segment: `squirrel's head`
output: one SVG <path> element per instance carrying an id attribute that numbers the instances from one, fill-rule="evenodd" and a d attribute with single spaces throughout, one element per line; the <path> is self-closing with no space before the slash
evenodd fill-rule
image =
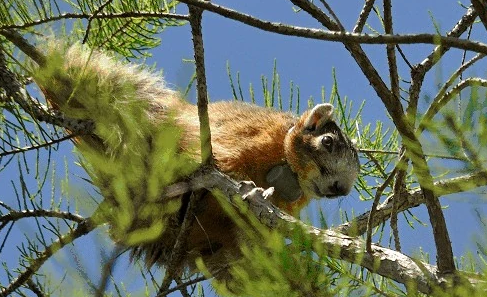
<path id="1" fill-rule="evenodd" d="M 342 132 L 333 119 L 333 105 L 325 103 L 315 106 L 312 110 L 305 112 L 287 134 L 284 143 L 286 159 L 292 170 L 297 174 L 299 185 L 306 198 L 315 197 L 323 197 L 332 198 L 345 195 L 349 193 L 359 173 L 360 165 L 355 144 Z"/>

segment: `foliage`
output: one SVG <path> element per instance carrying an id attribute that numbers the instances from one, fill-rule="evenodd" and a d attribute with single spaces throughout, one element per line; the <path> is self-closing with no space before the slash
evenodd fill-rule
<path id="1" fill-rule="evenodd" d="M 96 139 L 88 135 L 68 135 L 58 126 L 45 123 L 12 98 L 6 98 L 7 90 L 0 85 L 0 178 L 2 187 L 11 189 L 9 195 L 16 196 L 8 202 L 0 201 L 0 255 L 16 245 L 16 259 L 2 258 L 1 288 L 5 288 L 26 272 L 34 272 L 13 292 L 26 295 L 110 294 L 122 296 L 132 294 L 152 296 L 159 290 L 161 268 L 146 269 L 140 261 L 134 260 L 135 278 L 144 284 L 134 290 L 111 272 L 116 263 L 128 255 L 112 242 L 94 241 L 92 248 L 102 251 L 101 279 L 90 280 L 83 262 L 85 247 L 66 247 L 73 240 L 91 231 L 76 233 L 89 219 L 94 225 L 110 222 L 110 235 L 115 242 L 133 245 L 153 240 L 172 228 L 171 219 L 181 207 L 179 199 L 162 203 L 158 200 L 168 185 L 186 178 L 199 166 L 188 152 L 181 152 L 182 133 L 171 116 L 163 122 L 147 118 L 148 103 L 140 99 L 139 82 L 128 79 L 122 84 L 113 84 L 112 72 L 101 78 L 90 60 L 97 50 L 80 57 L 80 64 L 70 69 L 64 69 L 65 45 L 53 44 L 50 36 L 83 43 L 90 48 L 112 52 L 117 60 L 147 57 L 160 43 L 158 34 L 175 26 L 185 26 L 188 16 L 176 13 L 184 8 L 175 1 L 95 1 L 91 0 L 65 1 L 11 0 L 0 4 L 0 48 L 5 60 L 0 66 L 13 71 L 32 98 L 38 95 L 35 84 L 54 90 L 53 101 L 39 103 L 56 105 L 68 119 L 95 121 Z M 427 159 L 426 165 L 432 168 L 438 158 L 444 161 L 430 173 L 441 186 L 435 188 L 435 199 L 447 194 L 485 188 L 485 168 L 487 129 L 485 80 L 477 77 L 463 79 L 463 73 L 470 65 L 464 61 L 445 83 L 440 81 L 437 95 L 431 101 L 420 92 L 424 77 L 448 50 L 465 49 L 454 42 L 447 47 L 437 43 L 442 32 L 432 15 L 435 30 L 430 43 L 436 46 L 425 64 L 412 65 L 403 57 L 412 74 L 411 81 L 397 77 L 397 91 L 394 95 L 394 70 L 398 72 L 396 61 L 388 53 L 389 73 L 378 79 L 364 66 L 358 40 L 352 41 L 345 35 L 341 41 L 350 51 L 389 112 L 389 118 L 366 124 L 363 118 L 367 100 L 359 104 L 344 95 L 346 87 L 339 82 L 333 69 L 331 86 L 322 86 L 319 101 L 332 103 L 336 108 L 337 121 L 348 136 L 357 139 L 361 152 L 361 174 L 355 186 L 356 194 L 363 202 L 388 197 L 376 214 L 378 223 L 367 223 L 354 213 L 342 212 L 342 227 L 351 222 L 346 234 L 363 236 L 367 228 L 381 244 L 401 251 L 396 218 L 400 213 L 408 225 L 415 229 L 414 221 L 436 227 L 437 217 L 430 213 L 427 222 L 410 211 L 413 194 L 428 188 L 417 159 Z M 242 260 L 233 264 L 230 271 L 233 278 L 229 283 L 213 280 L 212 285 L 218 294 L 254 296 L 368 296 L 423 295 L 415 286 L 367 270 L 358 263 L 360 259 L 346 260 L 340 251 L 327 251 L 311 239 L 303 229 L 295 228 L 291 235 L 268 229 L 258 222 L 243 203 L 236 208 L 220 196 L 221 204 L 242 230 Z M 234 77 L 229 61 L 226 66 L 233 100 L 247 101 L 297 114 L 316 103 L 314 97 L 304 98 L 299 86 L 293 81 L 283 83 L 278 67 L 280 61 L 275 60 L 269 76 L 263 75 L 246 88 L 238 71 Z M 485 289 L 485 252 L 482 245 L 486 238 L 479 238 L 479 258 L 467 255 L 456 259 L 460 276 L 444 288 L 433 286 L 430 294 L 441 296 L 481 296 Z M 329 30 L 337 32 L 341 24 L 326 2 L 318 9 L 314 1 L 292 1 L 296 14 L 310 14 Z M 39 48 L 58 47 L 47 56 L 45 65 L 33 65 L 27 50 L 11 43 L 4 32 L 20 32 Z M 364 22 L 372 9 L 376 17 L 363 24 L 375 35 L 390 33 L 387 8 L 372 7 L 373 1 L 366 1 Z M 187 278 L 174 278 L 184 295 L 207 296 L 211 293 L 191 271 L 185 271 Z M 473 28 L 484 32 L 485 20 L 475 24 L 470 10 L 464 10 L 465 16 L 447 37 L 454 38 Z M 76 264 L 57 254 L 36 272 L 43 263 L 37 260 L 60 249 L 72 248 Z M 330 220 L 321 208 L 316 212 L 323 230 L 329 228 Z M 427 254 L 421 254 L 413 261 L 436 264 Z M 445 178 L 465 176 L 467 180 L 459 185 Z M 69 139 L 82 140 L 75 153 Z M 400 38 L 392 49 L 403 55 Z M 208 279 L 212 276 L 199 261 L 198 266 Z M 71 272 L 59 274 L 57 265 L 70 268 Z M 480 48 L 474 64 L 486 54 Z M 20 223 L 25 220 L 34 221 L 27 229 Z M 128 64 L 114 61 L 113 70 Z M 423 145 L 424 153 L 418 157 L 416 147 Z M 221 15 L 239 20 L 230 11 Z M 408 139 L 410 130 L 420 141 Z M 290 29 L 284 24 L 277 24 L 279 30 Z M 261 29 L 272 31 L 271 27 L 261 24 Z M 204 6 L 198 1 L 180 1 Z M 147 71 L 134 66 L 130 71 Z M 385 214 L 385 209 L 393 209 L 392 213 Z M 471 279 L 476 279 L 478 284 L 471 285 Z M 393 106 L 402 111 L 395 114 Z M 189 90 L 197 74 L 188 85 Z M 152 219 L 163 216 L 165 220 Z"/>

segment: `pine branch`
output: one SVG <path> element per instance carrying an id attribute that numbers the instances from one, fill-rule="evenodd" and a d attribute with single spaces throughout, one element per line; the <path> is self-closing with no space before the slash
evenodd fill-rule
<path id="1" fill-rule="evenodd" d="M 117 19 L 130 18 L 128 19 L 137 18 L 154 18 L 171 19 L 187 21 L 189 16 L 171 13 L 163 12 L 145 12 L 137 11 L 139 12 L 129 11 L 130 12 L 112 13 L 100 13 L 96 14 L 80 13 L 65 13 L 57 16 L 53 16 L 48 18 L 43 19 L 35 20 L 21 24 L 13 24 L 0 26 L 0 30 L 13 29 L 25 29 L 43 24 L 57 21 L 61 20 L 72 19 L 84 19 L 88 20 L 97 19 Z"/>
<path id="2" fill-rule="evenodd" d="M 70 134 L 57 139 L 56 139 L 36 145 L 28 146 L 0 153 L 0 158 L 5 156 L 26 152 L 32 150 L 37 150 L 42 148 L 49 147 L 55 144 L 61 143 L 61 142 L 75 138 L 78 135 Z"/>
<path id="3" fill-rule="evenodd" d="M 5 297 L 11 294 L 16 291 L 19 287 L 26 283 L 41 267 L 49 258 L 66 245 L 69 244 L 78 238 L 89 233 L 97 227 L 99 223 L 94 222 L 91 218 L 88 218 L 79 223 L 77 227 L 54 242 L 51 245 L 47 246 L 45 250 L 41 252 L 38 252 L 38 257 L 29 262 L 30 265 L 25 268 L 24 271 L 19 274 L 9 285 L 5 287 L 0 289 L 0 297 Z"/>

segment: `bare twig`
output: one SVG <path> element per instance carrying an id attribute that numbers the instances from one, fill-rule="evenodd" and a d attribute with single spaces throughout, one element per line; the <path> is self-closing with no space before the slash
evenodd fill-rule
<path id="1" fill-rule="evenodd" d="M 418 127 L 418 131 L 422 131 L 427 128 L 432 119 L 438 112 L 444 106 L 464 89 L 468 87 L 481 86 L 487 88 L 487 80 L 479 78 L 467 78 L 456 85 L 449 91 L 445 93 L 439 92 L 427 110 Z"/>
<path id="2" fill-rule="evenodd" d="M 386 173 L 384 169 L 379 162 L 372 153 L 373 152 L 365 152 L 366 156 L 373 162 L 375 166 L 379 171 L 382 176 L 382 178 L 386 179 L 388 175 Z M 396 153 L 397 155 L 397 152 Z"/>
<path id="3" fill-rule="evenodd" d="M 17 211 L 11 210 L 6 214 L 0 217 L 0 223 L 9 222 L 13 222 L 24 218 L 41 217 L 47 217 L 64 219 L 79 223 L 84 222 L 85 218 L 77 214 L 72 213 L 63 211 L 52 210 L 40 209 L 32 210 Z"/>
<path id="4" fill-rule="evenodd" d="M 345 31 L 345 29 L 343 25 L 341 24 L 340 20 L 336 15 L 330 5 L 324 0 L 320 0 L 320 1 L 331 16 L 336 24 L 340 30 L 341 31 Z"/>
<path id="5" fill-rule="evenodd" d="M 367 156 L 371 156 L 371 154 L 382 154 L 395 155 L 399 155 L 398 151 L 381 150 L 369 149 L 359 149 L 359 152 L 366 154 Z M 428 158 L 437 158 L 442 159 L 459 160 L 464 161 L 467 160 L 463 157 L 445 155 L 437 154 L 429 154 L 427 153 L 424 155 Z"/>
<path id="6" fill-rule="evenodd" d="M 32 150 L 37 150 L 46 147 L 48 147 L 61 142 L 75 138 L 78 135 L 70 134 L 60 138 L 37 145 L 28 146 L 0 153 L 0 158 L 5 156 L 24 152 Z"/>
<path id="7" fill-rule="evenodd" d="M 407 110 L 408 117 L 412 123 L 416 122 L 417 107 L 421 88 L 426 74 L 440 59 L 449 49 L 448 45 L 441 42 L 422 62 L 414 66 L 411 72 L 411 84 L 408 91 L 409 97 L 408 99 L 409 103 Z M 467 11 L 451 30 L 445 35 L 449 38 L 457 38 L 463 34 L 472 24 L 477 16 L 476 12 L 471 6 Z"/>
<path id="8" fill-rule="evenodd" d="M 174 278 L 179 276 L 181 272 L 180 270 L 182 257 L 184 257 L 186 244 L 190 230 L 192 226 L 195 219 L 195 215 L 194 214 L 196 206 L 202 195 L 201 191 L 196 193 L 192 192 L 190 199 L 185 211 L 183 220 L 170 257 L 166 266 L 166 269 L 163 281 L 160 287 L 157 296 L 159 297 L 166 296 L 162 294 L 162 293 L 168 290 L 170 285 Z"/>
<path id="9" fill-rule="evenodd" d="M 369 213 L 368 221 L 367 224 L 366 245 L 366 249 L 368 253 L 372 253 L 372 231 L 374 227 L 372 224 L 375 212 L 376 212 L 377 206 L 384 191 L 389 185 L 392 181 L 395 175 L 395 169 L 394 171 L 389 174 L 389 175 L 380 187 L 377 189 L 376 194 L 374 198 L 373 204 Z"/>
<path id="10" fill-rule="evenodd" d="M 420 132 L 427 127 L 424 125 L 433 118 L 432 117 L 448 102 L 441 103 L 440 101 L 445 100 L 445 96 L 449 87 L 455 82 L 455 80 L 463 74 L 463 72 L 475 63 L 487 55 L 482 54 L 478 54 L 468 61 L 462 64 L 450 77 L 444 85 L 440 89 L 430 105 L 429 109 L 431 111 L 427 119 L 423 118 L 418 127 L 418 132 Z M 448 101 L 453 98 L 447 98 Z M 453 94 L 456 95 L 457 93 Z"/>
<path id="11" fill-rule="evenodd" d="M 204 58 L 204 48 L 201 28 L 202 10 L 198 7 L 190 6 L 189 5 L 190 18 L 190 22 L 192 34 L 196 70 L 197 88 L 197 94 L 198 98 L 197 103 L 198 111 L 198 115 L 200 123 L 200 136 L 202 163 L 204 165 L 209 165 L 213 164 L 212 148 L 211 143 L 211 133 L 209 125 L 207 88 Z"/>
<path id="12" fill-rule="evenodd" d="M 391 86 L 391 95 L 399 100 L 400 100 L 399 77 L 395 50 L 395 46 L 387 43 L 386 48 Z M 395 168 L 395 172 L 393 174 L 395 178 L 393 188 L 394 193 L 402 191 L 406 174 L 405 170 L 409 161 L 406 157 L 401 157 Z M 401 251 L 397 222 L 397 201 L 400 197 L 398 195 L 394 195 L 395 199 L 393 201 L 393 210 L 391 214 L 391 228 L 393 233 L 396 251 Z M 384 14 L 384 25 L 386 34 L 393 34 L 392 5 L 391 0 L 383 0 Z M 368 236 L 371 229 L 372 219 L 372 214 L 375 209 L 376 205 L 373 210 L 372 208 L 371 211 L 368 222 Z M 400 156 L 404 156 L 405 150 L 403 146 L 400 151 Z"/>
<path id="13" fill-rule="evenodd" d="M 183 297 L 190 297 L 193 295 L 189 293 L 187 287 L 189 286 L 181 286 L 179 290 L 182 296 Z M 183 284 L 180 277 L 176 277 L 175 280 L 176 284 L 179 285 Z"/>
<path id="14" fill-rule="evenodd" d="M 103 9 L 113 1 L 114 0 L 107 0 L 106 2 L 101 5 L 100 6 L 96 11 L 94 11 L 92 15 L 88 18 L 88 22 L 86 30 L 82 43 L 85 44 L 88 39 L 89 34 L 92 24 L 93 21 L 98 14 L 100 14 Z"/>
<path id="15" fill-rule="evenodd" d="M 408 65 L 409 69 L 412 70 L 413 68 L 412 64 L 411 64 L 402 50 L 402 48 L 398 45 L 396 45 L 396 49 L 397 49 L 404 62 Z"/>
<path id="16" fill-rule="evenodd" d="M 390 223 L 394 238 L 395 248 L 397 251 L 401 251 L 401 248 L 397 220 L 399 199 L 402 199 L 404 195 L 402 194 L 407 191 L 405 185 L 406 179 L 406 175 L 407 163 L 410 161 L 406 158 L 400 158 L 405 160 L 396 166 L 397 170 L 395 174 L 395 178 L 393 188 L 392 208 L 391 215 L 391 219 Z M 401 152 L 402 156 L 404 151 L 402 147 Z M 369 221 L 368 224 L 372 222 Z"/>
<path id="17" fill-rule="evenodd" d="M 174 287 L 165 291 L 159 293 L 158 296 L 166 296 L 174 292 L 191 285 L 207 280 L 208 279 L 204 276 L 201 276 L 187 282 L 183 282 L 180 284 L 178 284 Z"/>
<path id="18" fill-rule="evenodd" d="M 95 297 L 101 297 L 105 295 L 105 291 L 108 283 L 109 278 L 118 258 L 120 254 L 124 249 L 124 247 L 117 245 L 111 253 L 110 257 L 106 260 L 102 267 L 102 273 L 100 282 L 97 288 L 96 287 Z"/>
<path id="19" fill-rule="evenodd" d="M 358 33 L 362 32 L 364 26 L 368 17 L 373 7 L 375 0 L 366 0 L 364 4 L 364 6 L 354 27 L 352 31 L 354 33 Z"/>
<path id="20" fill-rule="evenodd" d="M 396 97 L 399 101 L 400 96 L 399 91 L 399 78 L 396 57 L 395 50 L 395 46 L 392 44 L 387 44 L 386 47 L 389 70 L 389 73 L 391 85 L 391 90 L 392 96 Z M 392 7 L 391 0 L 384 0 L 384 18 L 385 34 L 394 34 L 393 30 L 392 11 Z"/>

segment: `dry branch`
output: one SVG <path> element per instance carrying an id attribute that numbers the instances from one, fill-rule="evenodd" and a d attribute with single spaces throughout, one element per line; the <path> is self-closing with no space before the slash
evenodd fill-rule
<path id="1" fill-rule="evenodd" d="M 401 102 L 387 87 L 384 82 L 359 44 L 348 41 L 343 41 L 344 45 L 349 51 L 373 87 L 379 97 L 385 106 L 403 140 L 403 143 L 406 149 L 405 154 L 411 161 L 419 183 L 425 196 L 425 204 L 427 208 L 433 232 L 437 253 L 437 260 L 440 273 L 450 273 L 455 271 L 455 267 L 452 248 L 450 242 L 449 236 L 441 206 L 434 194 L 433 189 L 433 180 L 420 143 L 412 127 L 406 118 L 404 112 Z M 308 1 L 304 0 L 291 0 L 291 2 L 307 12 L 326 27 L 328 25 L 325 18 L 317 10 L 315 5 Z"/>
<path id="2" fill-rule="evenodd" d="M 449 48 L 445 43 L 440 43 L 422 62 L 414 66 L 411 72 L 411 82 L 408 93 L 410 98 L 408 98 L 409 104 L 407 110 L 408 116 L 414 124 L 416 118 L 417 108 L 420 92 L 426 73 L 432 68 L 449 49 Z M 459 37 L 472 25 L 476 18 L 478 13 L 471 6 L 462 17 L 448 33 L 447 31 L 446 37 L 457 39 Z"/>
<path id="3" fill-rule="evenodd" d="M 428 34 L 374 35 L 345 32 L 335 32 L 318 29 L 287 25 L 282 23 L 267 21 L 259 19 L 247 14 L 241 13 L 231 9 L 205 1 L 197 0 L 181 0 L 180 2 L 193 5 L 218 14 L 224 17 L 235 20 L 256 28 L 266 31 L 284 35 L 345 43 L 368 44 L 429 44 L 436 45 L 440 44 L 443 47 L 450 47 L 487 54 L 487 44 L 454 37 L 435 35 L 437 34 Z"/>
<path id="4" fill-rule="evenodd" d="M 239 194 L 247 201 L 249 208 L 262 224 L 271 229 L 277 230 L 282 234 L 292 237 L 294 229 L 298 228 L 304 231 L 318 248 L 317 253 L 321 256 L 328 256 L 359 265 L 371 271 L 406 285 L 415 284 L 422 293 L 430 293 L 433 286 L 442 285 L 448 281 L 442 278 L 438 272 L 437 267 L 413 259 L 399 252 L 371 244 L 371 253 L 365 253 L 365 243 L 362 239 L 349 236 L 335 230 L 323 230 L 307 225 L 291 216 L 284 213 L 263 198 L 269 195 L 270 191 L 259 188 L 254 188 L 247 183 L 237 183 L 216 170 L 207 168 L 194 174 L 189 182 L 184 182 L 168 187 L 167 193 L 179 193 L 181 189 L 196 191 L 204 188 L 208 190 L 219 189 L 224 193 L 231 204 Z M 481 174 L 483 175 L 437 183 L 438 186 L 442 185 L 444 189 L 450 192 L 458 190 L 467 180 L 478 183 L 480 178 L 487 185 L 487 173 Z M 401 199 L 401 201 L 415 201 L 418 205 L 424 202 L 422 198 L 422 194 L 419 190 L 411 194 L 410 199 Z M 406 203 L 398 206 L 401 212 L 405 205 L 411 206 Z M 383 213 L 382 207 L 378 207 L 378 212 Z M 377 214 L 375 218 L 381 217 Z"/>
<path id="5" fill-rule="evenodd" d="M 193 45 L 196 69 L 197 91 L 197 99 L 198 115 L 200 123 L 200 136 L 202 164 L 207 165 L 213 164 L 211 138 L 211 134 L 209 122 L 207 88 L 204 58 L 204 51 L 201 22 L 203 11 L 197 7 L 189 6 L 191 31 L 192 33 Z"/>
<path id="6" fill-rule="evenodd" d="M 366 0 L 363 7 L 355 26 L 354 27 L 352 31 L 354 33 L 361 33 L 365 24 L 374 5 L 375 0 Z"/>
<path id="7" fill-rule="evenodd" d="M 378 206 L 371 223 L 373 228 L 389 219 L 393 208 L 393 200 L 397 199 L 398 203 L 397 207 L 397 211 L 400 212 L 416 207 L 424 203 L 423 194 L 421 189 L 414 189 L 402 194 L 401 197 L 393 196 L 388 197 L 383 203 Z M 437 189 L 436 195 L 439 197 L 451 194 L 469 191 L 487 185 L 487 171 L 481 171 L 476 173 L 454 178 L 437 181 L 434 184 L 436 191 Z M 349 235 L 360 235 L 366 232 L 367 228 L 367 222 L 369 215 L 369 211 L 358 216 L 351 221 L 340 225 L 335 228 L 338 232 Z"/>
<path id="8" fill-rule="evenodd" d="M 487 30 L 487 2 L 484 0 L 471 0 L 471 2 L 477 12 L 482 23 L 485 29 Z"/>
<path id="9" fill-rule="evenodd" d="M 38 217 L 48 217 L 64 219 L 79 223 L 84 222 L 85 218 L 77 214 L 72 213 L 64 211 L 51 210 L 41 209 L 36 209 L 34 210 L 14 211 L 12 210 L 8 213 L 0 217 L 0 223 L 10 222 L 14 222 L 21 219 L 25 218 Z"/>

